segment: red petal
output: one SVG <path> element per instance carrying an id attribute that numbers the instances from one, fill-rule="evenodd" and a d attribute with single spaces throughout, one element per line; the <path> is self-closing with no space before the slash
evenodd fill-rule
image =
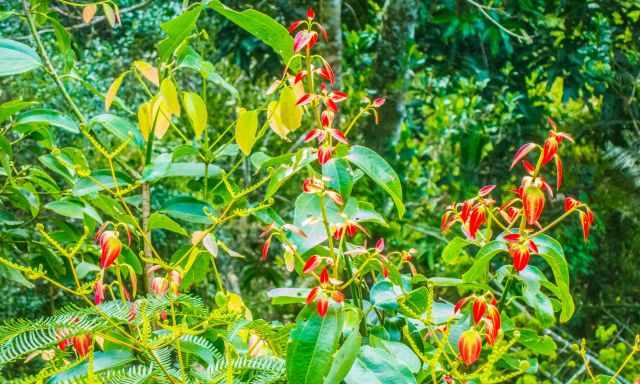
<path id="1" fill-rule="evenodd" d="M 300 97 L 296 103 L 297 106 L 309 104 L 312 100 L 312 98 L 310 94 L 305 94 L 301 97 Z"/>
<path id="2" fill-rule="evenodd" d="M 382 253 L 384 250 L 385 246 L 385 242 L 383 238 L 381 238 L 377 240 L 375 244 L 375 248 L 377 252 Z"/>
<path id="3" fill-rule="evenodd" d="M 472 311 L 474 322 L 477 324 L 482 318 L 485 312 L 487 307 L 487 302 L 483 299 L 479 298 L 474 301 Z"/>
<path id="4" fill-rule="evenodd" d="M 303 79 L 306 75 L 306 71 L 301 71 L 297 73 L 294 79 L 294 84 L 296 84 Z"/>
<path id="5" fill-rule="evenodd" d="M 551 117 L 547 117 L 547 121 L 548 123 L 555 132 L 557 130 L 557 126 L 555 122 Z"/>
<path id="6" fill-rule="evenodd" d="M 308 304 L 312 303 L 315 299 L 319 291 L 319 287 L 313 287 L 308 294 L 306 299 L 306 303 Z"/>
<path id="7" fill-rule="evenodd" d="M 510 169 L 514 169 L 512 168 L 520 161 L 530 152 L 535 148 L 536 148 L 536 144 L 534 143 L 529 143 L 522 145 L 517 151 L 511 164 Z"/>
<path id="8" fill-rule="evenodd" d="M 320 31 L 324 40 L 324 41 L 328 41 L 328 34 L 326 30 L 323 25 L 319 24 L 321 23 L 316 23 L 317 26 Z"/>
<path id="9" fill-rule="evenodd" d="M 522 163 L 526 171 L 532 176 L 535 171 L 535 167 L 529 161 L 525 160 Z"/>
<path id="10" fill-rule="evenodd" d="M 379 97 L 379 98 L 374 99 L 373 104 L 373 106 L 377 108 L 382 106 L 385 102 L 386 100 L 383 98 Z"/>
<path id="11" fill-rule="evenodd" d="M 302 20 L 296 20 L 298 21 L 294 21 L 290 26 L 289 25 L 288 32 L 291 33 L 296 29 L 297 29 L 299 25 L 304 21 Z"/>
<path id="12" fill-rule="evenodd" d="M 307 18 L 312 19 L 316 18 L 315 17 L 315 12 L 312 7 L 308 7 L 306 15 L 307 15 Z"/>
<path id="13" fill-rule="evenodd" d="M 266 261 L 268 257 L 268 254 L 271 241 L 271 237 L 269 237 L 265 242 L 262 248 L 261 257 L 261 261 Z"/>
<path id="14" fill-rule="evenodd" d="M 318 300 L 317 307 L 318 314 L 322 317 L 324 317 L 326 314 L 328 310 L 328 300 L 325 298 L 320 298 L 322 299 Z"/>
<path id="15" fill-rule="evenodd" d="M 312 38 L 313 34 L 305 30 L 301 31 L 300 31 L 295 35 L 294 40 L 294 52 L 298 52 L 303 48 L 309 44 Z"/>
<path id="16" fill-rule="evenodd" d="M 303 270 L 303 274 L 305 274 L 311 271 L 317 267 L 320 263 L 320 259 L 317 255 L 313 255 L 308 259 L 304 265 Z"/>
<path id="17" fill-rule="evenodd" d="M 556 174 L 556 190 L 558 191 L 560 188 L 562 184 L 563 180 L 563 165 L 559 155 L 556 154 L 555 158 Z"/>
<path id="18" fill-rule="evenodd" d="M 484 197 L 487 195 L 496 188 L 496 185 L 488 185 L 481 187 L 478 194 L 480 195 L 478 196 Z"/>
<path id="19" fill-rule="evenodd" d="M 551 161 L 556 154 L 558 149 L 558 142 L 556 138 L 554 137 L 550 137 L 545 140 L 545 141 L 543 149 L 543 154 L 542 165 L 546 165 L 549 161 Z"/>
<path id="20" fill-rule="evenodd" d="M 323 284 L 327 284 L 329 281 L 329 276 L 328 271 L 326 267 L 324 267 L 321 272 L 320 277 L 320 283 Z"/>
<path id="21" fill-rule="evenodd" d="M 326 191 L 327 196 L 337 205 L 341 206 L 344 204 L 344 200 L 342 198 L 337 192 L 333 191 Z"/>
<path id="22" fill-rule="evenodd" d="M 325 103 L 330 110 L 334 112 L 337 112 L 338 108 L 334 101 L 330 99 L 326 99 Z"/>
<path id="23" fill-rule="evenodd" d="M 344 144 L 348 144 L 348 142 L 343 132 L 337 129 L 331 129 L 330 131 L 332 136 L 338 141 Z"/>
<path id="24" fill-rule="evenodd" d="M 322 134 L 322 133 L 323 132 L 318 129 L 312 129 L 306 134 L 303 140 L 306 143 L 316 138 Z"/>
<path id="25" fill-rule="evenodd" d="M 577 206 L 579 203 L 579 201 L 571 197 L 566 197 L 564 201 L 564 208 L 565 212 L 570 210 Z"/>
<path id="26" fill-rule="evenodd" d="M 520 234 L 516 233 L 511 233 L 509 234 L 504 236 L 504 239 L 507 241 L 511 242 L 518 241 L 520 238 Z"/>
<path id="27" fill-rule="evenodd" d="M 324 148 L 326 147 L 322 147 L 318 148 L 318 160 L 321 165 L 323 165 L 331 159 L 332 150 L 330 147 Z"/>
<path id="28" fill-rule="evenodd" d="M 346 100 L 348 96 L 346 93 L 339 91 L 332 91 L 329 96 L 331 100 L 332 100 L 335 102 L 340 102 Z"/>
<path id="29" fill-rule="evenodd" d="M 528 242 L 529 243 L 529 247 L 532 252 L 539 253 L 538 247 L 536 245 L 533 240 L 530 239 Z"/>

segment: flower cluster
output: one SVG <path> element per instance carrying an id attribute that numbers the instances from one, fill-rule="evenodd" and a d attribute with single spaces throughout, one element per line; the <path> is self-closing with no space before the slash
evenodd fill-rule
<path id="1" fill-rule="evenodd" d="M 471 314 L 473 321 L 472 327 L 463 332 L 458 341 L 458 346 L 461 360 L 467 365 L 471 365 L 479 358 L 482 348 L 482 339 L 481 334 L 484 333 L 486 343 L 490 346 L 494 345 L 498 337 L 501 327 L 501 319 L 500 312 L 497 307 L 497 303 L 495 298 L 491 292 L 487 292 L 481 296 L 472 295 L 459 300 L 454 307 L 454 314 L 461 313 L 466 308 L 471 307 Z"/>

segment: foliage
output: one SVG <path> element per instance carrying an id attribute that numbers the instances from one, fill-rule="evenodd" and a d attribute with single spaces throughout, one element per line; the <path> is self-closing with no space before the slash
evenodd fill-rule
<path id="1" fill-rule="evenodd" d="M 164 34 L 153 53 L 124 65 L 109 86 L 94 87 L 73 72 L 75 57 L 68 32 L 56 22 L 48 2 L 25 2 L 20 16 L 31 32 L 33 46 L 5 38 L 1 42 L 0 76 L 46 74 L 64 104 L 51 105 L 42 98 L 9 101 L 0 105 L 2 185 L 0 201 L 13 209 L 1 211 L 1 263 L 4 276 L 28 288 L 44 283 L 64 296 L 69 304 L 47 317 L 9 320 L 0 329 L 0 364 L 7 379 L 14 379 L 10 366 L 36 360 L 39 370 L 11 382 L 197 382 L 254 383 L 459 382 L 497 383 L 537 374 L 545 359 L 557 352 L 556 342 L 543 331 L 558 322 L 567 322 L 575 312 L 569 263 L 561 244 L 550 231 L 566 218 L 577 216 L 585 242 L 596 220 L 589 204 L 566 196 L 562 212 L 551 205 L 564 180 L 561 156 L 573 138 L 560 130 L 552 118 L 544 144 L 526 143 L 518 149 L 510 168 L 523 167 L 525 174 L 515 188 L 486 185 L 461 203 L 449 204 L 440 224 L 445 234 L 459 224 L 461 231 L 443 249 L 443 262 L 467 269 L 429 275 L 416 268 L 416 248 L 399 248 L 372 235 L 408 217 L 417 221 L 422 212 L 410 210 L 420 199 L 407 198 L 405 180 L 409 172 L 420 173 L 418 159 L 399 175 L 383 156 L 356 142 L 356 129 L 376 124 L 385 99 L 360 91 L 339 91 L 331 64 L 313 50 L 326 33 L 312 8 L 287 30 L 275 20 L 255 10 L 237 12 L 216 1 L 192 4 L 160 27 Z M 425 119 L 431 146 L 443 148 L 452 132 L 441 128 L 452 123 L 461 130 L 454 132 L 464 155 L 460 171 L 466 183 L 451 186 L 465 192 L 479 180 L 472 170 L 486 154 L 499 127 L 521 118 L 515 107 L 517 97 L 504 89 L 497 103 L 447 92 L 446 86 L 415 114 Z M 246 95 L 222 77 L 202 52 L 205 34 L 198 29 L 199 19 L 211 11 L 220 14 L 272 48 L 283 61 L 284 72 L 259 95 Z M 221 270 L 223 257 L 244 258 L 227 239 L 231 236 L 250 237 L 242 231 L 258 220 L 264 228 L 259 270 L 250 277 L 282 269 L 295 276 L 285 280 L 289 285 L 268 291 L 273 305 L 303 306 L 292 323 L 268 322 L 262 312 L 256 319 L 242 297 L 226 286 Z M 589 368 L 585 343 L 577 347 L 594 382 L 615 381 L 640 349 L 638 340 L 630 347 L 601 348 L 601 359 L 621 367 L 610 377 L 596 377 Z M 120 10 L 114 2 L 83 5 L 84 22 L 89 24 L 99 11 L 112 27 L 120 23 Z M 487 82 L 461 77 L 454 81 L 471 95 L 486 92 Z M 52 27 L 57 38 L 54 56 L 39 33 L 41 27 Z M 430 160 L 438 180 L 448 173 L 440 161 Z M 80 82 L 85 91 L 69 93 L 67 80 Z M 451 32 L 469 36 L 469 29 L 450 22 Z M 215 295 L 208 291 L 208 276 L 214 276 Z M 452 160 L 453 152 L 443 150 L 436 155 Z M 442 193 L 441 186 L 431 183 L 429 193 Z M 281 283 L 280 272 L 273 272 L 273 283 Z M 510 197 L 501 205 L 491 196 Z M 429 85 L 432 80 L 424 74 L 417 79 Z M 610 331 L 599 330 L 597 335 L 606 340 Z M 490 36 L 494 55 L 498 37 Z M 527 80 L 537 85 L 536 72 Z M 456 296 L 456 305 L 443 299 Z"/>

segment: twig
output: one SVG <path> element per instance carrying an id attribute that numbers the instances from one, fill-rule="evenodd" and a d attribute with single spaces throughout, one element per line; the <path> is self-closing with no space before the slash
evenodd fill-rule
<path id="1" fill-rule="evenodd" d="M 487 11 L 493 9 L 478 3 L 473 0 L 465 0 L 470 4 L 474 6 L 492 23 L 505 33 L 519 40 L 525 41 L 527 43 L 532 43 L 532 38 L 525 34 L 518 34 L 508 29 L 502 25 L 490 15 Z"/>

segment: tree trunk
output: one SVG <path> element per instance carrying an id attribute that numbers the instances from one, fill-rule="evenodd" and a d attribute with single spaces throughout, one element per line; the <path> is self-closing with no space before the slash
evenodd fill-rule
<path id="1" fill-rule="evenodd" d="M 414 37 L 418 13 L 418 0 L 386 0 L 383 11 L 382 23 L 378 45 L 376 49 L 377 53 L 372 82 L 373 87 L 378 91 L 378 96 L 386 97 L 386 102 L 380 109 L 380 120 L 379 125 L 367 131 L 366 140 L 368 145 L 378 151 L 384 153 L 398 141 L 401 125 L 405 116 L 405 96 L 409 83 L 408 59 L 410 46 Z"/>
<path id="2" fill-rule="evenodd" d="M 340 87 L 341 70 L 342 48 L 343 47 L 341 31 L 341 22 L 342 0 L 320 0 L 319 15 L 319 20 L 328 33 L 328 43 L 321 45 L 321 51 L 326 60 L 330 63 L 336 76 L 336 88 Z"/>

